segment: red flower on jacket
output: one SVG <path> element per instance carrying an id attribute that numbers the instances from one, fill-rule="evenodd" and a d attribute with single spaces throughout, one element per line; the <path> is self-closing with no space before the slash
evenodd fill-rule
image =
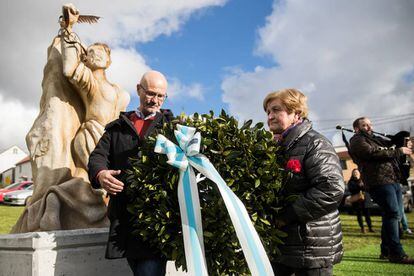
<path id="1" fill-rule="evenodd" d="M 300 173 L 302 169 L 302 167 L 300 161 L 296 159 L 290 159 L 287 163 L 286 165 L 286 169 L 292 171 L 294 173 Z"/>

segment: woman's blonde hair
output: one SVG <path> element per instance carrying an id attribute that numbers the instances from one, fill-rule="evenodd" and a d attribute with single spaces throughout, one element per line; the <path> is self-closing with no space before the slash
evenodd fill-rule
<path id="1" fill-rule="evenodd" d="M 280 99 L 281 103 L 286 109 L 287 113 L 293 113 L 297 114 L 302 118 L 307 118 L 308 115 L 307 98 L 302 92 L 297 89 L 291 88 L 283 89 L 273 92 L 269 93 L 265 98 L 263 102 L 263 107 L 265 111 L 269 102 L 275 99 Z"/>

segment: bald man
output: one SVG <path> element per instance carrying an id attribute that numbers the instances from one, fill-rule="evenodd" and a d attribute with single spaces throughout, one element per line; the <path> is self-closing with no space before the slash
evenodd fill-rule
<path id="1" fill-rule="evenodd" d="M 130 184 L 126 180 L 126 170 L 131 169 L 130 157 L 137 157 L 141 145 L 144 139 L 156 129 L 162 127 L 163 123 L 169 121 L 172 117 L 172 112 L 161 108 L 167 96 L 167 81 L 161 72 L 150 71 L 145 73 L 137 87 L 137 92 L 140 99 L 140 106 L 134 111 L 121 113 L 120 117 L 106 126 L 104 134 L 91 154 L 88 165 L 90 182 L 94 188 L 103 188 L 110 196 L 108 208 L 108 217 L 110 221 L 110 229 L 106 252 L 106 258 L 111 259 L 126 257 L 134 275 L 151 276 L 165 275 L 166 259 L 155 249 L 151 248 L 131 233 L 132 228 L 131 216 L 126 209 L 128 200 L 124 188 Z"/>

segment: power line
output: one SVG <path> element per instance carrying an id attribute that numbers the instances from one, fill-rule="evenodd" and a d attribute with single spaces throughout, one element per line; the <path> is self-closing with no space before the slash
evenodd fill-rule
<path id="1" fill-rule="evenodd" d="M 369 118 L 373 120 L 383 120 L 395 118 L 409 116 L 414 116 L 414 113 L 408 113 L 406 114 L 393 115 L 381 116 L 366 116 Z M 353 118 L 338 118 L 334 119 L 334 118 L 329 119 L 313 120 L 313 122 L 319 122 L 317 123 L 324 122 L 329 122 L 333 121 L 336 122 L 341 121 L 339 122 L 346 121 L 352 121 L 356 119 L 355 117 Z"/>
<path id="2" fill-rule="evenodd" d="M 392 118 L 375 121 L 373 119 L 373 124 L 374 126 L 391 124 L 391 123 L 407 121 L 408 120 L 414 120 L 414 115 L 411 116 L 399 118 Z M 336 125 L 332 125 L 332 126 L 320 128 L 318 131 L 323 132 L 329 132 L 336 131 Z M 344 126 L 348 127 L 351 127 L 351 124 L 347 124 Z"/>

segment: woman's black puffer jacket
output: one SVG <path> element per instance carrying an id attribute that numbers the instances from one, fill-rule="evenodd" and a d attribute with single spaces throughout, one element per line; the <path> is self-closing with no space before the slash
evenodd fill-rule
<path id="1" fill-rule="evenodd" d="M 338 207 L 344 192 L 344 183 L 339 159 L 331 143 L 324 137 L 312 129 L 312 124 L 306 119 L 302 123 L 292 128 L 282 142 L 282 147 L 289 160 L 298 160 L 301 165 L 300 173 L 295 173 L 286 186 L 286 193 L 295 194 L 299 197 L 291 204 L 289 204 L 279 218 L 287 224 L 281 229 L 289 235 L 284 240 L 285 244 L 280 246 L 281 256 L 276 257 L 276 262 L 292 267 L 301 268 L 315 268 L 326 267 L 340 262 L 343 254 L 341 222 L 339 216 Z"/>

